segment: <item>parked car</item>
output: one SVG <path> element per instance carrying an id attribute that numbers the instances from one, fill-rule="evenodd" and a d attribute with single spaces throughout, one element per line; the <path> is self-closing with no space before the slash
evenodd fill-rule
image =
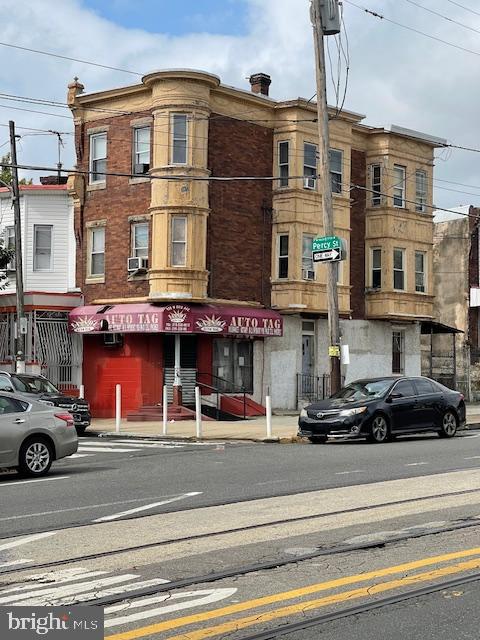
<path id="1" fill-rule="evenodd" d="M 365 437 L 371 442 L 382 443 L 397 435 L 418 432 L 435 431 L 440 437 L 451 438 L 456 434 L 458 428 L 465 424 L 465 404 L 463 395 L 425 377 L 385 377 L 354 381 L 347 385 L 330 398 L 312 404 L 303 409 L 300 414 L 298 435 L 309 439 L 314 443 L 324 443 L 330 434 L 341 434 L 354 438 Z"/>
<path id="2" fill-rule="evenodd" d="M 77 432 L 81 435 L 91 423 L 90 407 L 87 401 L 83 399 L 65 395 L 59 390 L 46 378 L 40 375 L 11 373 L 0 370 L 0 392 L 8 392 L 19 393 L 28 400 L 41 401 L 66 410 L 72 414 Z"/>
<path id="3" fill-rule="evenodd" d="M 35 477 L 45 475 L 49 470 L 53 461 L 70 455 L 76 452 L 78 447 L 78 438 L 74 425 L 73 418 L 69 412 L 34 401 L 28 402 L 22 394 L 0 393 L 0 468 L 17 468 L 22 475 Z"/>

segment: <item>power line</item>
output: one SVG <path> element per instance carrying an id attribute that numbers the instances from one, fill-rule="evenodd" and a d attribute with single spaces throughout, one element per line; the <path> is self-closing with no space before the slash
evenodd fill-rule
<path id="1" fill-rule="evenodd" d="M 420 4 L 414 0 L 404 0 L 404 1 L 425 11 L 431 14 L 438 16 L 447 21 L 477 33 L 480 33 L 480 30 L 458 21 L 436 11 L 432 9 L 426 7 Z"/>
<path id="2" fill-rule="evenodd" d="M 480 16 L 480 13 L 455 1 L 456 0 L 447 0 L 447 2 L 449 2 L 454 5 L 459 7 L 478 16 Z"/>
<path id="3" fill-rule="evenodd" d="M 65 119 L 72 120 L 72 118 L 73 117 L 60 114 L 51 113 L 42 111 L 23 108 L 19 107 L 15 107 L 11 105 L 0 104 L 0 108 L 6 108 L 20 111 L 25 112 L 34 113 L 38 114 L 51 116 L 58 117 Z"/>
<path id="4" fill-rule="evenodd" d="M 117 67 L 71 57 L 41 50 L 34 49 L 0 41 L 0 46 L 11 48 L 28 52 L 70 61 L 106 69 L 127 73 L 132 75 L 141 76 L 145 75 L 145 74 Z"/>
<path id="5" fill-rule="evenodd" d="M 466 48 L 443 39 L 398 22 L 365 7 L 357 4 L 351 0 L 344 0 L 344 1 L 371 16 L 413 32 L 432 40 L 436 41 L 448 46 L 480 57 L 480 52 Z"/>

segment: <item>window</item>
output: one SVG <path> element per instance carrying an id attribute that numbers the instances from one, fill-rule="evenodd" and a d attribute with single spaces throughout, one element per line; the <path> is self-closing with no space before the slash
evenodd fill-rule
<path id="1" fill-rule="evenodd" d="M 134 257 L 148 257 L 149 241 L 149 223 L 137 223 L 132 225 L 131 232 L 132 251 L 131 255 Z"/>
<path id="2" fill-rule="evenodd" d="M 90 135 L 90 164 L 89 168 L 90 174 L 90 183 L 105 182 L 105 173 L 107 165 L 107 133 L 100 133 L 98 134 Z"/>
<path id="3" fill-rule="evenodd" d="M 404 258 L 404 250 L 402 249 L 395 248 L 393 252 L 393 285 L 394 289 L 399 290 L 404 290 L 405 288 Z"/>
<path id="4" fill-rule="evenodd" d="M 309 143 L 304 143 L 304 187 L 310 189 L 316 189 L 317 164 L 317 149 L 316 145 Z"/>
<path id="5" fill-rule="evenodd" d="M 289 242 L 289 236 L 286 234 L 282 234 L 278 236 L 278 278 L 288 278 L 288 264 Z"/>
<path id="6" fill-rule="evenodd" d="M 52 231 L 53 227 L 50 225 L 34 225 L 34 247 L 33 270 L 36 271 L 50 271 L 52 268 Z"/>
<path id="7" fill-rule="evenodd" d="M 421 170 L 416 170 L 416 185 L 415 210 L 418 212 L 423 213 L 426 211 L 427 197 L 427 176 L 426 172 Z"/>
<path id="8" fill-rule="evenodd" d="M 105 227 L 90 228 L 90 250 L 89 273 L 90 276 L 103 276 L 105 272 Z"/>
<path id="9" fill-rule="evenodd" d="M 415 252 L 415 291 L 425 293 L 426 289 L 425 284 L 425 262 L 426 254 L 422 252 Z"/>
<path id="10" fill-rule="evenodd" d="M 4 396 L 0 396 L 0 414 L 4 414 L 24 412 L 28 407 L 28 403 Z"/>
<path id="11" fill-rule="evenodd" d="M 400 394 L 404 397 L 411 397 L 416 395 L 415 390 L 412 384 L 409 380 L 404 380 L 397 383 L 394 388 L 393 391 L 394 394 Z"/>
<path id="12" fill-rule="evenodd" d="M 15 250 L 15 231 L 14 226 L 6 226 L 5 230 L 4 248 L 9 249 Z M 7 270 L 15 270 L 15 257 L 7 264 Z"/>
<path id="13" fill-rule="evenodd" d="M 0 375 L 0 390 L 3 391 L 14 392 L 13 384 L 11 380 L 11 379 L 4 375 Z"/>
<path id="14" fill-rule="evenodd" d="M 405 207 L 405 176 L 406 170 L 404 166 L 394 165 L 393 176 L 393 183 L 392 187 L 393 191 L 393 203 L 394 207 L 403 208 Z"/>
<path id="15" fill-rule="evenodd" d="M 371 197 L 371 206 L 379 206 L 381 203 L 382 179 L 381 178 L 381 165 L 377 164 L 371 166 L 371 188 L 372 192 Z"/>
<path id="16" fill-rule="evenodd" d="M 138 174 L 146 174 L 150 168 L 150 142 L 151 130 L 149 126 L 145 127 L 137 127 L 133 129 L 133 173 Z"/>
<path id="17" fill-rule="evenodd" d="M 315 275 L 313 259 L 312 251 L 313 243 L 313 236 L 304 234 L 302 240 L 302 278 L 306 280 L 315 280 Z"/>
<path id="18" fill-rule="evenodd" d="M 397 374 L 404 374 L 404 346 L 405 336 L 404 331 L 392 331 L 392 373 Z"/>
<path id="19" fill-rule="evenodd" d="M 172 114 L 172 164 L 178 164 L 183 165 L 187 164 L 187 114 Z"/>
<path id="20" fill-rule="evenodd" d="M 171 266 L 186 266 L 186 226 L 187 221 L 186 217 L 174 216 L 171 220 Z"/>
<path id="21" fill-rule="evenodd" d="M 278 156 L 279 176 L 280 178 L 279 183 L 279 187 L 288 187 L 289 179 L 288 181 L 289 173 L 289 141 L 282 141 L 278 143 Z"/>
<path id="22" fill-rule="evenodd" d="M 331 183 L 332 193 L 336 193 L 341 194 L 342 190 L 342 177 L 343 157 L 343 153 L 341 150 L 331 149 L 329 151 L 330 163 L 330 167 Z"/>
<path id="23" fill-rule="evenodd" d="M 214 339 L 213 360 L 213 374 L 216 376 L 214 384 L 225 392 L 237 392 L 242 389 L 249 393 L 253 393 L 253 342 L 249 340 L 243 340 L 228 338 Z"/>
<path id="24" fill-rule="evenodd" d="M 382 252 L 381 248 L 372 248 L 371 253 L 371 286 L 374 288 L 381 288 L 382 270 Z"/>
<path id="25" fill-rule="evenodd" d="M 417 378 L 414 380 L 418 395 L 422 395 L 431 394 L 437 392 L 433 385 L 428 379 Z"/>

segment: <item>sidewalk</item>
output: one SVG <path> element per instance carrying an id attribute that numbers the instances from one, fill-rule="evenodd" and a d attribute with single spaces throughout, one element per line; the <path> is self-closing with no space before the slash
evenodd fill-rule
<path id="1" fill-rule="evenodd" d="M 202 440 L 224 440 L 253 441 L 257 442 L 268 441 L 266 437 L 266 417 L 250 418 L 245 421 L 202 421 Z M 296 442 L 298 413 L 293 415 L 272 415 L 272 441 L 286 443 Z M 122 420 L 120 435 L 124 437 L 153 438 L 164 438 L 162 431 L 163 426 L 161 421 L 143 422 L 129 422 Z M 196 428 L 195 421 L 168 422 L 167 438 L 195 439 Z M 86 433 L 101 433 L 106 436 L 115 436 L 115 419 L 94 419 Z M 467 405 L 467 429 L 480 429 L 480 405 Z"/>

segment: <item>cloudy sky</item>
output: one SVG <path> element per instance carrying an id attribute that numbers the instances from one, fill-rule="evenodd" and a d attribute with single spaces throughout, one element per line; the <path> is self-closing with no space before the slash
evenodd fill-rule
<path id="1" fill-rule="evenodd" d="M 11 100 L 9 95 L 65 102 L 67 84 L 77 74 L 88 92 L 136 82 L 142 74 L 154 69 L 173 67 L 196 67 L 219 74 L 224 83 L 248 89 L 247 76 L 260 70 L 272 76 L 271 95 L 275 98 L 310 97 L 315 93 L 312 39 L 307 0 L 27 0 L 1 0 L 0 45 L 2 56 L 0 79 L 0 124 L 15 120 L 17 126 L 72 132 L 68 109 Z M 480 124 L 477 107 L 480 100 L 480 8 L 478 0 L 345 0 L 343 44 L 349 43 L 350 70 L 345 108 L 368 115 L 365 123 L 380 126 L 399 125 L 445 138 L 453 144 L 480 148 Z M 435 201 L 438 206 L 449 207 L 464 204 L 480 205 L 480 154 L 448 149 L 437 151 Z M 19 160 L 23 163 L 53 165 L 57 162 L 57 136 L 37 135 L 20 128 Z M 5 47 L 7 43 L 131 70 L 129 74 Z M 393 21 L 471 51 L 464 51 L 368 14 L 358 7 L 367 8 Z M 74 161 L 70 135 L 64 135 L 62 159 L 67 167 Z M 8 150 L 8 130 L 0 126 L 0 153 Z M 331 57 L 336 60 L 336 44 L 329 38 Z M 329 103 L 335 103 L 335 93 L 330 80 Z M 345 64 L 342 64 L 342 82 L 345 78 Z M 426 8 L 445 16 L 430 14 Z M 27 110 L 47 112 L 40 115 Z"/>

